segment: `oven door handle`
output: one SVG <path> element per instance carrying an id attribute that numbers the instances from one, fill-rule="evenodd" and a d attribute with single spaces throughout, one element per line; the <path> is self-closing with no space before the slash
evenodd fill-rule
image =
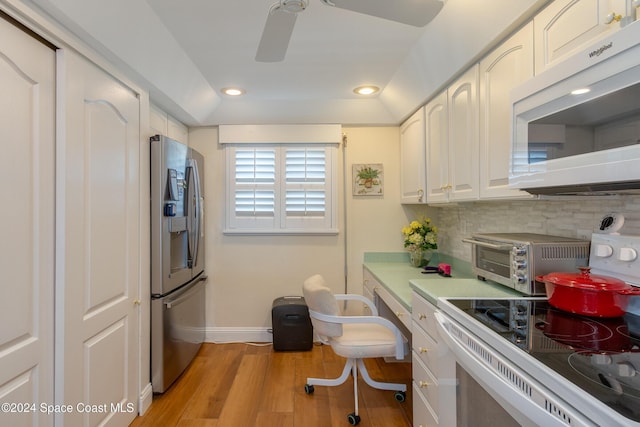
<path id="1" fill-rule="evenodd" d="M 513 245 L 507 243 L 497 244 L 484 241 L 477 240 L 470 238 L 464 238 L 463 237 L 462 242 L 469 243 L 488 248 L 500 250 L 509 250 L 513 248 Z"/>
<path id="2" fill-rule="evenodd" d="M 456 361 L 502 406 L 523 426 L 543 426 L 567 427 L 567 423 L 553 415 L 542 407 L 540 402 L 534 401 L 526 396 L 524 391 L 510 383 L 487 366 L 489 360 L 493 363 L 499 363 L 508 370 L 518 374 L 526 383 L 525 388 L 542 400 L 546 400 L 561 413 L 570 418 L 572 426 L 591 427 L 596 425 L 577 414 L 558 398 L 553 398 L 546 393 L 532 380 L 519 373 L 518 369 L 470 335 L 465 332 L 453 322 L 440 312 L 436 312 L 435 316 L 438 333 L 454 356 Z M 461 343 L 449 329 L 452 325 L 461 331 L 463 335 L 469 335 L 463 339 L 469 338 L 475 341 L 475 348 L 482 347 L 479 351 L 483 356 L 474 354 Z"/>

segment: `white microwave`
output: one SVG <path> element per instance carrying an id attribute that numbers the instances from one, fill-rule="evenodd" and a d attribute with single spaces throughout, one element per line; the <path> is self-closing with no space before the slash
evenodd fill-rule
<path id="1" fill-rule="evenodd" d="M 581 194 L 593 192 L 640 193 L 640 21 L 636 21 L 530 80 L 513 90 L 513 135 L 509 183 L 511 187 L 525 190 L 533 194 Z"/>

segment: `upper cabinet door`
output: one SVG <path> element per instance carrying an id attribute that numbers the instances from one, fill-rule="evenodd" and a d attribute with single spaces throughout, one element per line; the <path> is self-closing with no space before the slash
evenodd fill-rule
<path id="1" fill-rule="evenodd" d="M 618 30 L 620 27 L 633 20 L 633 12 L 629 0 L 556 0 L 551 3 L 534 18 L 535 48 L 535 73 L 538 74 L 571 54 L 581 47 L 599 37 L 603 36 L 607 33 Z"/>
<path id="2" fill-rule="evenodd" d="M 3 184 L 2 196 L 6 203 L 5 208 L 0 211 L 0 271 L 2 271 L 0 309 L 2 319 L 0 330 L 0 386 L 2 401 L 20 405 L 28 403 L 53 403 L 54 395 L 54 262 L 55 133 L 55 52 L 29 35 L 0 17 L 0 122 L 0 174 Z M 33 411 L 26 406 L 26 411 L 1 411 L 0 426 L 49 426 L 54 424 L 53 414 L 40 411 L 39 405 Z"/>
<path id="3" fill-rule="evenodd" d="M 407 204 L 426 203 L 425 190 L 425 138 L 424 115 L 424 107 L 418 110 L 406 121 L 402 125 L 400 131 L 401 165 L 401 203 Z"/>
<path id="4" fill-rule="evenodd" d="M 474 65 L 448 88 L 449 134 L 449 161 L 450 201 L 474 200 L 478 199 L 479 193 L 478 187 L 479 175 L 478 117 L 479 113 L 478 94 L 478 66 Z"/>
<path id="5" fill-rule="evenodd" d="M 425 110 L 426 143 L 427 155 L 427 203 L 442 203 L 448 201 L 449 187 L 449 153 L 448 122 L 448 103 L 447 92 L 444 91 L 433 99 L 426 105 Z"/>
<path id="6" fill-rule="evenodd" d="M 510 93 L 513 88 L 533 77 L 534 73 L 533 46 L 533 24 L 529 23 L 519 31 L 489 54 L 480 63 L 479 84 L 480 114 L 480 199 L 520 197 L 530 197 L 527 193 L 509 188 L 508 182 L 511 147 L 511 124 L 512 118 Z"/>

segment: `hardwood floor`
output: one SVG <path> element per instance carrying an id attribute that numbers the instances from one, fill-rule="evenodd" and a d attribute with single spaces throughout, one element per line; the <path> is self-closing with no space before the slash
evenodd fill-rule
<path id="1" fill-rule="evenodd" d="M 312 427 L 349 426 L 346 415 L 354 411 L 352 379 L 338 387 L 315 386 L 313 395 L 307 395 L 304 390 L 307 377 L 335 378 L 341 374 L 345 359 L 335 355 L 330 346 L 315 345 L 311 351 L 299 352 L 274 352 L 270 346 L 257 346 L 246 344 L 212 344 L 206 343 L 188 368 L 173 386 L 162 395 L 156 396 L 144 416 L 135 418 L 131 427 L 153 426 L 206 427 Z M 407 398 L 404 403 L 396 402 L 393 392 L 374 389 L 359 380 L 359 410 L 361 427 L 411 427 L 412 412 L 411 385 L 411 363 L 386 363 L 381 359 L 368 359 L 366 365 L 372 378 L 382 381 L 407 383 Z"/>

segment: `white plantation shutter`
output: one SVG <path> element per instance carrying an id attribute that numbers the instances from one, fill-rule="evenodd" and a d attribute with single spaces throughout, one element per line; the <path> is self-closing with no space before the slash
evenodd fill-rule
<path id="1" fill-rule="evenodd" d="M 295 144 L 258 144 L 252 147 L 247 144 L 227 146 L 227 191 L 228 199 L 226 233 L 338 233 L 335 225 L 336 169 L 334 165 L 337 148 L 334 144 L 316 144 L 311 145 Z"/>
<path id="2" fill-rule="evenodd" d="M 286 148 L 285 175 L 286 184 L 285 197 L 286 213 L 287 217 L 314 216 L 324 216 L 326 207 L 326 192 L 325 188 L 326 180 L 326 154 L 324 149 L 312 148 Z"/>
<path id="3" fill-rule="evenodd" d="M 235 154 L 235 180 L 234 184 L 235 214 L 242 217 L 275 217 L 275 172 L 276 166 L 274 149 L 249 149 L 236 149 Z"/>

